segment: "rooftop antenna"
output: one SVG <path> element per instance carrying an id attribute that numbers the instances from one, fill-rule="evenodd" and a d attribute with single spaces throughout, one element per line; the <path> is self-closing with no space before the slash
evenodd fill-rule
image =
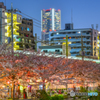
<path id="1" fill-rule="evenodd" d="M 91 23 L 92 29 L 94 29 L 94 25 L 92 24 Z"/>
<path id="2" fill-rule="evenodd" d="M 71 8 L 71 23 L 73 23 L 73 14 L 72 16 L 73 12 Z"/>
<path id="3" fill-rule="evenodd" d="M 98 24 L 96 24 L 96 30 L 98 30 Z"/>

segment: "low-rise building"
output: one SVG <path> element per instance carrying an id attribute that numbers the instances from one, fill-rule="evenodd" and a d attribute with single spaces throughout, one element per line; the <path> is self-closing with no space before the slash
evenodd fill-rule
<path id="1" fill-rule="evenodd" d="M 98 30 L 97 30 L 90 28 L 77 29 L 73 29 L 73 24 L 66 24 L 65 26 L 65 30 L 62 30 L 49 32 L 49 45 L 55 46 L 56 45 L 62 45 L 62 54 L 65 55 L 66 53 L 66 36 L 68 36 L 68 55 L 71 56 L 81 56 L 82 54 L 82 48 L 84 52 L 84 56 L 98 56 L 97 45 L 97 40 Z M 48 51 L 48 48 L 47 49 Z"/>
<path id="2" fill-rule="evenodd" d="M 19 33 L 19 36 L 17 37 L 20 41 L 20 45 L 22 46 L 22 50 L 24 48 L 30 48 L 30 47 L 34 49 L 35 49 L 35 44 L 34 39 L 35 39 L 33 35 L 33 20 L 32 19 L 24 18 L 23 17 L 22 22 L 19 26 L 19 31 L 18 29 Z"/>

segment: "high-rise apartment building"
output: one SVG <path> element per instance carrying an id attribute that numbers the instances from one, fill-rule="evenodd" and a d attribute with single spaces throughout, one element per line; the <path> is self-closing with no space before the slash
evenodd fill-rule
<path id="1" fill-rule="evenodd" d="M 60 30 L 61 28 L 61 10 L 57 9 L 59 10 L 55 10 L 54 8 L 49 8 L 51 9 L 43 10 L 45 9 L 41 10 L 41 30 L 42 36 L 42 40 L 45 41 L 49 40 L 49 32 L 52 31 Z"/>

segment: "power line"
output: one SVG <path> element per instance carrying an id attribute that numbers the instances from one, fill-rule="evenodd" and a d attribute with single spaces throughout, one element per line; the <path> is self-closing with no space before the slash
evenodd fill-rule
<path id="1" fill-rule="evenodd" d="M 20 12 L 21 13 L 24 15 L 29 17 L 39 22 L 42 22 L 38 20 L 24 13 Z"/>
<path id="2" fill-rule="evenodd" d="M 35 26 L 40 28 L 42 27 L 35 24 L 33 24 Z M 26 18 L 25 17 L 25 16 L 22 15 L 22 17 Z M 34 23 L 34 21 L 32 22 Z"/>
<path id="3" fill-rule="evenodd" d="M 41 24 L 34 21 L 32 22 L 35 23 L 39 25 L 41 25 Z M 23 16 L 23 15 L 22 14 L 22 16 Z M 25 19 L 25 16 L 24 17 Z"/>

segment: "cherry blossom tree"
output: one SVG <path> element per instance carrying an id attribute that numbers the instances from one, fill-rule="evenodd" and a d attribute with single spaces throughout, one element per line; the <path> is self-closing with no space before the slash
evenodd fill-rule
<path id="1" fill-rule="evenodd" d="M 49 57 L 44 55 L 44 53 L 40 54 L 42 55 L 36 56 L 31 55 L 29 58 L 30 59 L 27 59 L 29 63 L 28 68 L 30 68 L 35 74 L 36 72 L 36 79 L 41 79 L 43 85 L 43 89 L 45 89 L 45 82 L 48 81 L 50 82 L 51 81 L 50 77 L 52 77 L 54 75 L 60 75 L 65 69 L 67 73 L 68 69 L 69 71 L 69 67 L 73 62 L 74 64 L 74 60 L 70 60 L 63 58 L 60 57 L 56 58 L 53 56 Z M 37 55 L 41 52 L 37 52 L 37 54 L 35 55 Z M 40 83 L 41 85 L 41 82 Z"/>
<path id="2" fill-rule="evenodd" d="M 100 64 L 97 64 L 89 61 L 71 60 L 73 59 L 62 58 L 60 57 L 56 58 L 53 56 L 49 57 L 44 54 L 46 53 L 41 53 L 40 51 L 36 52 L 30 49 L 28 50 L 23 50 L 23 51 L 19 53 L 20 52 L 12 52 L 11 48 L 9 46 L 8 49 L 6 44 L 5 44 L 0 47 L 0 78 L 7 80 L 10 80 L 13 84 L 19 80 L 17 79 L 23 79 L 23 81 L 26 81 L 28 79 L 32 79 L 33 81 L 34 82 L 39 85 L 43 84 L 43 89 L 45 89 L 45 84 L 46 82 L 50 82 L 53 80 L 59 80 L 59 83 L 63 84 L 67 85 L 65 84 L 71 83 L 76 77 L 76 80 L 80 79 L 82 81 L 86 81 L 90 80 L 99 81 L 100 79 Z M 23 52 L 30 52 L 30 54 L 26 54 Z M 35 81 L 39 79 L 41 80 L 39 81 Z"/>
<path id="3" fill-rule="evenodd" d="M 72 67 L 71 65 L 72 72 L 74 73 L 74 77 L 77 77 L 75 78 L 81 81 L 81 84 L 82 82 L 84 86 L 84 83 L 88 82 L 86 83 L 91 82 L 89 83 L 93 82 L 97 82 L 100 81 L 100 64 L 97 64 L 93 62 L 89 61 L 77 61 L 77 63 L 76 61 Z"/>
<path id="4" fill-rule="evenodd" d="M 25 66 L 28 66 L 27 58 L 29 57 L 24 53 L 22 52 L 18 53 L 20 52 L 13 52 L 11 47 L 8 47 L 7 44 L 3 44 L 2 46 L 1 44 L 0 51 L 1 51 L 0 54 L 0 78 L 6 81 L 5 82 L 6 84 L 8 80 L 9 81 L 11 82 L 13 87 L 12 86 L 13 90 L 13 93 L 12 91 L 13 95 L 13 99 L 14 97 L 14 95 L 15 83 L 19 81 L 18 80 L 24 76 L 25 78 L 26 73 L 27 75 L 28 69 L 25 69 Z"/>

